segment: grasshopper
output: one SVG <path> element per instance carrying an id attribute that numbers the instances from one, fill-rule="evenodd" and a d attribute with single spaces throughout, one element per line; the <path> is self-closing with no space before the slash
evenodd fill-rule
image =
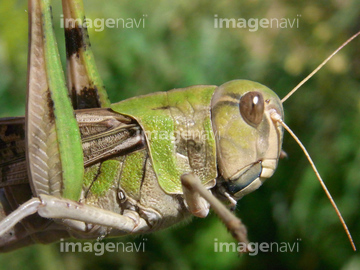
<path id="1" fill-rule="evenodd" d="M 242 80 L 231 81 L 220 86 L 195 86 L 131 99 L 110 105 L 96 70 L 86 31 L 78 24 L 66 29 L 68 68 L 68 87 L 72 102 L 68 98 L 52 31 L 49 1 L 29 1 L 31 36 L 29 54 L 29 75 L 27 112 L 26 118 L 2 119 L 2 139 L 7 150 L 16 140 L 14 151 L 21 152 L 21 161 L 9 155 L 5 161 L 6 169 L 2 176 L 3 197 L 9 202 L 3 205 L 3 221 L 0 225 L 4 250 L 10 250 L 36 242 L 49 243 L 66 237 L 91 238 L 150 232 L 168 227 L 192 216 L 207 217 L 210 204 L 237 240 L 247 242 L 245 226 L 218 201 L 230 201 L 231 207 L 245 195 L 257 189 L 275 171 L 281 151 L 283 133 L 282 120 L 284 116 L 281 101 L 274 92 L 258 83 Z M 63 1 L 64 18 L 72 18 L 80 21 L 84 18 L 81 1 Z M 249 143 L 246 139 L 249 135 L 256 139 Z M 35 213 L 23 221 L 19 224 L 20 220 Z M 20 204 L 19 208 L 10 214 Z"/>

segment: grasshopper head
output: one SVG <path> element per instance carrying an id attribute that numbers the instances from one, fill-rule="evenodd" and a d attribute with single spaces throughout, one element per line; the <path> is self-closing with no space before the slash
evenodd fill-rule
<path id="1" fill-rule="evenodd" d="M 279 114 L 283 116 L 283 109 L 281 101 L 274 92 L 261 84 L 245 80 L 235 80 L 226 83 L 220 86 L 216 89 L 211 102 L 211 113 L 213 129 L 216 141 L 218 169 L 221 175 L 222 182 L 219 183 L 227 194 L 237 200 L 260 187 L 263 182 L 268 178 L 272 176 L 276 168 L 281 150 L 283 134 L 283 128 L 276 122 L 272 121 L 269 114 L 274 110 Z"/>

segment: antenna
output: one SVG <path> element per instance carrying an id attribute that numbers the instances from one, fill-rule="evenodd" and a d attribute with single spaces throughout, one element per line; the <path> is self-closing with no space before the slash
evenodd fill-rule
<path id="1" fill-rule="evenodd" d="M 351 244 L 354 251 L 356 251 L 356 247 L 353 240 L 349 230 L 336 204 L 327 188 L 320 175 L 315 165 L 305 147 L 298 138 L 289 127 L 285 124 L 281 118 L 281 116 L 274 110 L 270 115 L 270 116 L 274 122 L 275 121 L 279 123 L 285 128 L 298 144 L 303 151 L 314 171 L 321 185 L 330 201 L 336 212 L 343 226 Z"/>
<path id="2" fill-rule="evenodd" d="M 270 115 L 273 121 L 277 122 L 283 126 L 300 146 L 313 169 L 321 185 L 330 201 L 336 212 L 342 224 L 351 244 L 354 251 L 356 251 L 356 247 L 353 240 L 349 230 L 336 204 L 327 188 L 320 175 L 315 165 L 305 147 L 297 137 L 287 125 L 283 121 L 278 113 L 274 110 Z M 328 57 L 312 72 L 287 94 L 281 101 L 283 103 L 294 93 L 320 69 L 339 51 L 354 39 L 360 35 L 360 31 L 359 31 L 347 40 Z"/>
<path id="3" fill-rule="evenodd" d="M 319 70 L 331 59 L 334 55 L 349 43 L 359 35 L 360 35 L 360 31 L 358 32 L 347 40 L 328 57 L 312 72 L 305 78 L 296 86 L 280 101 L 283 103 L 294 93 L 307 81 Z"/>

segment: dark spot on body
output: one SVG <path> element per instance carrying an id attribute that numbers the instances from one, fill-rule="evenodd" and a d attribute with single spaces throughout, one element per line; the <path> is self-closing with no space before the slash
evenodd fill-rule
<path id="1" fill-rule="evenodd" d="M 167 110 L 171 108 L 171 106 L 165 106 L 161 107 L 154 108 L 151 110 Z"/>
<path id="2" fill-rule="evenodd" d="M 100 108 L 101 106 L 99 100 L 98 91 L 96 86 L 94 87 L 85 87 L 81 90 L 80 94 L 76 96 L 76 103 L 74 103 L 74 107 L 77 107 L 74 109 L 79 109 L 96 108 Z"/>
<path id="3" fill-rule="evenodd" d="M 50 122 L 50 124 L 53 124 L 55 120 L 54 109 L 54 103 L 51 97 L 51 94 L 49 89 L 47 92 L 47 104 L 49 111 L 48 115 Z"/>
<path id="4" fill-rule="evenodd" d="M 74 28 L 66 28 L 65 31 L 66 50 L 67 58 L 68 58 L 74 54 L 78 57 L 79 57 L 79 53 L 82 47 L 85 51 L 86 49 L 86 45 L 84 42 L 83 35 L 83 31 L 87 30 L 82 28 L 77 25 L 76 24 Z"/>

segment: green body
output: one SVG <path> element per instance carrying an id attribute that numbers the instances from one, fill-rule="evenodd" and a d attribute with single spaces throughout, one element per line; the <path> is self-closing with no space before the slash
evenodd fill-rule
<path id="1" fill-rule="evenodd" d="M 219 200 L 228 199 L 232 203 L 258 188 L 275 170 L 281 149 L 283 129 L 271 119 L 270 114 L 274 112 L 282 116 L 283 108 L 276 94 L 261 84 L 244 80 L 234 80 L 218 86 L 201 85 L 155 93 L 126 100 L 110 105 L 94 64 L 86 29 L 80 27 L 84 17 L 80 1 L 63 0 L 64 17 L 76 19 L 76 24 L 65 30 L 66 35 L 68 68 L 67 89 L 52 28 L 49 2 L 45 0 L 33 0 L 29 2 L 30 25 L 29 70 L 28 98 L 25 129 L 21 120 L 16 128 L 26 135 L 16 139 L 22 149 L 15 158 L 7 149 L 1 149 L 11 162 L 4 161 L 4 201 L 17 196 L 9 210 L 3 204 L 3 213 L 10 212 L 22 204 L 8 219 L 5 214 L 0 224 L 0 236 L 6 234 L 0 243 L 6 249 L 18 248 L 18 242 L 25 239 L 31 243 L 38 241 L 48 243 L 62 237 L 90 238 L 150 232 L 162 229 L 181 222 L 191 214 L 202 217 L 208 215 L 209 205 L 222 205 Z M 10 122 L 4 120 L 0 140 L 12 143 L 13 135 L 18 136 Z M 28 216 L 37 213 L 45 219 L 29 222 L 16 229 L 10 222 L 20 222 L 24 207 Z M 183 176 L 190 173 L 198 183 L 206 197 L 182 182 Z M 19 179 L 26 193 L 12 187 Z M 221 217 L 231 231 L 235 231 L 228 219 Z M 221 212 L 232 215 L 225 207 Z M 33 223 L 40 224 L 36 229 L 31 228 Z M 247 237 L 236 237 L 240 242 Z M 29 194 L 28 183 L 33 190 Z M 39 205 L 34 210 L 33 204 Z"/>
<path id="2" fill-rule="evenodd" d="M 178 194 L 182 192 L 180 177 L 183 173 L 190 172 L 196 173 L 199 177 L 204 185 L 217 178 L 216 159 L 216 150 L 214 134 L 211 126 L 210 103 L 216 86 L 193 86 L 182 89 L 176 89 L 166 92 L 160 92 L 130 99 L 117 103 L 111 105 L 111 108 L 115 111 L 135 118 L 144 130 L 154 170 L 160 185 L 167 194 Z M 135 160 L 132 173 L 135 175 L 138 174 L 135 163 L 142 163 Z"/>

